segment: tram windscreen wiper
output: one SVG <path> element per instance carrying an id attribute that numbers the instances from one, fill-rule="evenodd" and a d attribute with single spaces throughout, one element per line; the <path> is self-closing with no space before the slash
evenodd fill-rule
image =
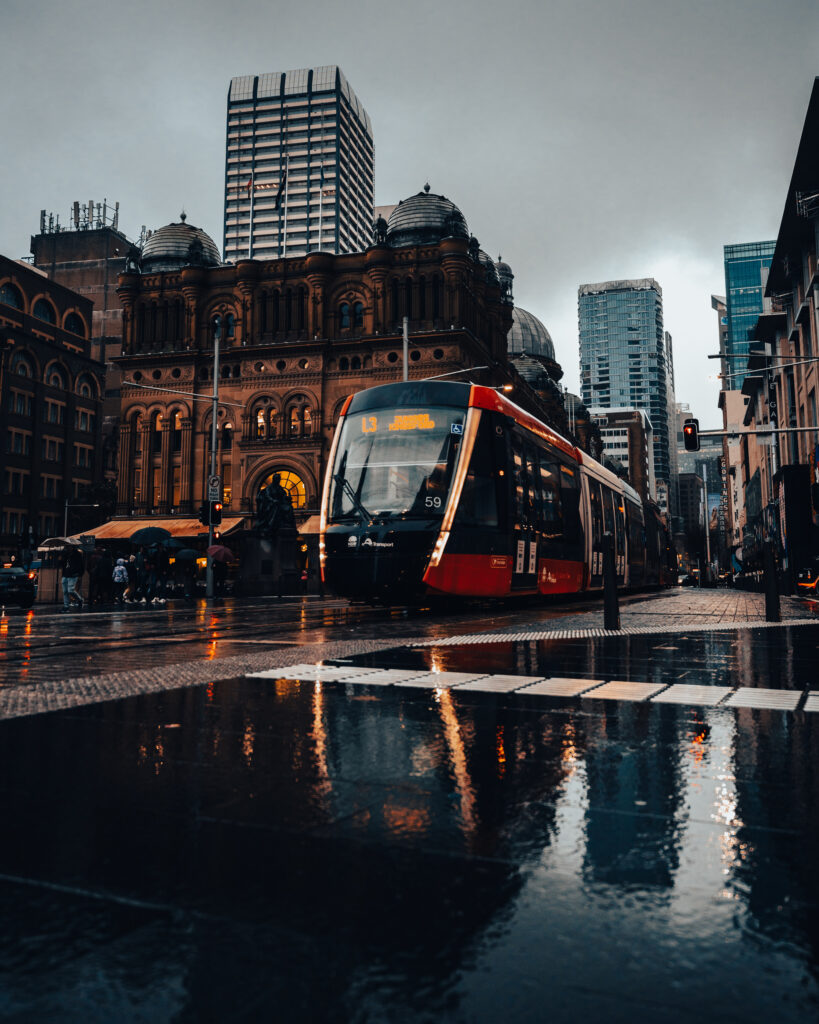
<path id="1" fill-rule="evenodd" d="M 346 478 L 341 474 L 335 474 L 334 479 L 337 484 L 341 486 L 344 492 L 351 502 L 353 506 L 365 522 L 369 522 L 373 518 L 361 502 L 352 486 Z"/>

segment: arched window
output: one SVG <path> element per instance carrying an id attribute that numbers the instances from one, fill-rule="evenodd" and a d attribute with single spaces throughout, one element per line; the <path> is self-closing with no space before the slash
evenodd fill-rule
<path id="1" fill-rule="evenodd" d="M 301 426 L 298 407 L 294 406 L 290 412 L 290 432 L 291 436 L 298 436 L 300 433 L 300 426 Z"/>
<path id="2" fill-rule="evenodd" d="M 139 413 L 133 418 L 132 425 L 132 431 L 134 439 L 134 451 L 135 455 L 140 455 L 142 451 L 143 417 L 141 413 Z"/>
<path id="3" fill-rule="evenodd" d="M 256 439 L 262 439 L 266 437 L 265 409 L 259 408 L 256 413 L 255 422 L 255 435 Z"/>
<path id="4" fill-rule="evenodd" d="M 303 287 L 299 287 L 298 292 L 298 300 L 297 323 L 299 331 L 303 331 L 305 329 L 306 321 L 306 289 Z"/>
<path id="5" fill-rule="evenodd" d="M 260 491 L 270 485 L 275 475 L 279 477 L 278 484 L 289 494 L 293 509 L 303 508 L 306 504 L 306 488 L 303 480 L 292 470 L 284 469 L 278 469 L 265 478 L 258 487 Z"/>
<path id="6" fill-rule="evenodd" d="M 173 418 L 172 431 L 172 451 L 175 453 L 181 452 L 182 444 L 182 412 L 176 411 Z"/>
<path id="7" fill-rule="evenodd" d="M 225 337 L 232 340 L 235 336 L 235 317 L 233 313 L 228 313 L 224 319 L 225 331 Z"/>
<path id="8" fill-rule="evenodd" d="M 339 369 L 342 371 L 347 371 L 350 365 L 348 357 L 341 357 L 339 361 Z"/>
<path id="9" fill-rule="evenodd" d="M 394 279 L 392 282 L 391 292 L 393 321 L 398 322 L 401 316 L 399 301 L 399 285 L 398 281 Z"/>
<path id="10" fill-rule="evenodd" d="M 339 326 L 340 330 L 347 330 L 351 327 L 350 308 L 348 303 L 344 302 L 339 306 Z"/>
<path id="11" fill-rule="evenodd" d="M 54 388 L 62 390 L 67 390 L 68 386 L 68 380 L 66 372 L 63 367 L 56 363 L 52 363 L 47 369 L 46 374 L 46 384 Z"/>
<path id="12" fill-rule="evenodd" d="M 154 454 L 160 454 L 162 445 L 162 436 L 163 418 L 161 413 L 156 413 L 153 419 L 152 426 L 152 434 L 151 449 Z"/>
<path id="13" fill-rule="evenodd" d="M 98 394 L 96 384 L 91 378 L 84 374 L 78 378 L 76 386 L 76 391 L 79 396 L 86 398 L 96 398 Z"/>
<path id="14" fill-rule="evenodd" d="M 418 317 L 422 320 L 426 318 L 426 280 L 422 275 L 419 279 L 419 284 L 418 295 L 419 299 L 418 306 Z"/>
<path id="15" fill-rule="evenodd" d="M 361 369 L 361 361 L 360 357 L 356 356 L 351 359 L 351 367 L 353 370 L 357 370 Z"/>
<path id="16" fill-rule="evenodd" d="M 302 423 L 303 421 L 303 432 L 304 436 L 310 436 L 312 433 L 313 425 L 312 412 L 310 406 L 305 406 L 303 410 Z"/>
<path id="17" fill-rule="evenodd" d="M 285 292 L 285 330 L 289 332 L 292 330 L 293 322 L 293 299 L 292 290 L 288 288 Z"/>
<path id="18" fill-rule="evenodd" d="M 222 427 L 222 452 L 228 452 L 232 450 L 233 425 L 228 422 Z"/>
<path id="19" fill-rule="evenodd" d="M 33 378 L 34 374 L 32 360 L 23 352 L 15 352 L 11 361 L 10 372 L 21 377 L 29 378 Z"/>
<path id="20" fill-rule="evenodd" d="M 22 311 L 23 305 L 22 295 L 18 288 L 9 282 L 5 282 L 0 288 L 0 303 L 7 305 Z"/>
<path id="21" fill-rule="evenodd" d="M 278 431 L 279 427 L 278 422 L 278 411 L 274 408 L 270 408 L 268 416 L 268 425 L 269 437 L 274 438 L 278 437 Z"/>
<path id="22" fill-rule="evenodd" d="M 52 325 L 56 325 L 56 314 L 53 306 L 47 300 L 40 298 L 35 303 L 32 310 L 33 316 Z"/>
<path id="23" fill-rule="evenodd" d="M 443 296 L 443 290 L 442 279 L 437 276 L 433 278 L 432 285 L 433 309 L 432 315 L 435 320 L 442 316 Z"/>
<path id="24" fill-rule="evenodd" d="M 271 330 L 275 333 L 279 331 L 280 327 L 280 310 L 281 298 L 279 290 L 274 290 L 271 295 L 270 299 L 272 315 L 271 318 Z"/>
<path id="25" fill-rule="evenodd" d="M 355 328 L 363 327 L 364 319 L 364 308 L 362 302 L 356 302 L 353 307 L 353 324 Z"/>
<path id="26" fill-rule="evenodd" d="M 404 284 L 404 315 L 409 318 L 413 317 L 412 308 L 412 280 L 408 278 Z"/>

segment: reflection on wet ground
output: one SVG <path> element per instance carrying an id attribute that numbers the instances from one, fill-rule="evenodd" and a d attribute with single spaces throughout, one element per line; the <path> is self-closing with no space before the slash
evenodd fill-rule
<path id="1" fill-rule="evenodd" d="M 0 790 L 5 828 L 0 853 L 0 898 L 5 926 L 0 941 L 0 1016 L 25 1020 L 203 1020 L 305 1019 L 326 1021 L 671 1020 L 805 1021 L 817 1012 L 819 801 L 819 717 L 798 713 L 556 701 L 540 707 L 494 695 L 242 679 L 0 723 Z M 440 658 L 467 672 L 473 655 L 490 671 L 543 672 L 543 660 L 558 656 L 548 645 L 499 645 L 491 650 L 395 652 L 392 663 Z M 597 673 L 619 648 L 563 641 L 559 675 Z M 651 651 L 634 637 L 627 640 L 632 675 L 661 658 L 666 672 L 689 671 L 695 650 Z M 763 671 L 762 630 L 744 652 L 715 636 L 712 655 L 735 673 Z M 790 671 L 801 686 L 808 648 L 794 652 Z"/>

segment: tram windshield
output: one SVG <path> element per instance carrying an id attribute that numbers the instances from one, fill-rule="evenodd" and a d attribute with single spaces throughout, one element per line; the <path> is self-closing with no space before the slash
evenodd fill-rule
<path id="1" fill-rule="evenodd" d="M 345 420 L 337 449 L 330 492 L 329 515 L 331 520 L 354 519 L 369 520 L 372 516 L 386 515 L 429 518 L 442 516 L 457 454 L 463 437 L 466 409 L 427 405 L 423 408 L 402 407 L 378 409 L 350 416 Z"/>

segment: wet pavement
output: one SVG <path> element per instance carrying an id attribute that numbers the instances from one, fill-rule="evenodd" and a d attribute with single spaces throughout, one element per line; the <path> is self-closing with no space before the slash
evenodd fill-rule
<path id="1" fill-rule="evenodd" d="M 318 662 L 338 637 L 244 655 L 248 671 L 279 665 L 269 676 L 225 679 L 0 721 L 0 789 L 5 829 L 0 851 L 0 1018 L 23 1021 L 198 1020 L 437 1021 L 635 1020 L 806 1021 L 819 1009 L 819 774 L 819 715 L 805 709 L 805 692 L 816 689 L 819 624 L 728 627 L 726 616 L 702 603 L 719 625 L 708 631 L 689 630 L 678 615 L 665 633 L 513 640 L 524 626 L 589 628 L 598 610 L 474 616 L 469 625 L 511 635 L 491 644 L 446 643 L 455 622 L 371 622 L 338 665 L 322 682 L 306 669 L 293 680 L 281 665 Z M 720 688 L 799 693 L 796 711 L 730 706 Z M 665 704 L 656 698 L 683 684 L 720 692 L 720 704 Z M 637 699 L 604 699 L 594 691 L 613 679 L 648 687 Z M 632 627 L 644 629 L 676 594 L 631 607 Z M 533 693 L 538 679 L 579 681 L 577 697 Z M 415 632 L 414 647 L 383 633 Z M 503 676 L 494 692 L 476 687 Z M 235 658 L 206 663 L 223 671 Z M 437 677 L 409 685 L 431 669 Z"/>

